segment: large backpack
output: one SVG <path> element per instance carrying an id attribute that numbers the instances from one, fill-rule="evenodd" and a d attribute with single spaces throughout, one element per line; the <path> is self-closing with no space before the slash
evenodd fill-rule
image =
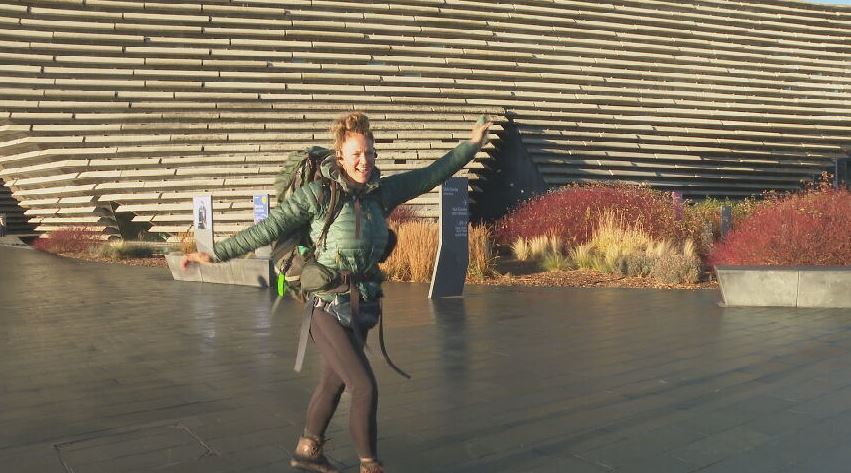
<path id="1" fill-rule="evenodd" d="M 297 189 L 313 181 L 319 180 L 329 188 L 330 199 L 322 232 L 316 242 L 311 241 L 308 229 L 288 237 L 282 237 L 272 245 L 272 256 L 278 275 L 278 295 L 283 296 L 288 289 L 295 298 L 304 301 L 305 296 L 302 292 L 300 284 L 301 273 L 305 263 L 314 259 L 317 249 L 324 244 L 329 229 L 342 206 L 340 187 L 337 182 L 322 176 L 320 169 L 321 162 L 331 155 L 332 151 L 316 145 L 289 154 L 286 162 L 275 178 L 275 183 L 278 205 L 293 194 Z M 325 199 L 326 192 L 319 194 Z"/>

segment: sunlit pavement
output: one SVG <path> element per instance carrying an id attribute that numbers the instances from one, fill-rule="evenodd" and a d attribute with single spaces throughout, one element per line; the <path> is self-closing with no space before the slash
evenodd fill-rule
<path id="1" fill-rule="evenodd" d="M 379 453 L 389 472 L 788 472 L 841 472 L 851 463 L 851 314 L 850 310 L 720 309 L 718 291 L 468 287 L 464 298 L 429 302 L 425 284 L 387 284 L 385 305 L 387 343 L 392 358 L 414 378 L 406 381 L 385 366 L 380 356 L 372 356 L 380 385 Z M 0 470 L 6 472 L 283 472 L 302 425 L 307 401 L 318 375 L 318 355 L 310 350 L 303 373 L 292 371 L 302 307 L 287 301 L 272 315 L 270 292 L 253 288 L 172 281 L 167 269 L 81 262 L 18 248 L 0 247 Z M 343 471 L 356 471 L 356 457 L 348 438 L 346 397 L 330 429 L 329 455 Z"/>

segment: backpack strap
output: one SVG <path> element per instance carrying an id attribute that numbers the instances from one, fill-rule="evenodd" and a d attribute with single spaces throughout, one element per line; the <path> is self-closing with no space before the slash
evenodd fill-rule
<path id="1" fill-rule="evenodd" d="M 342 208 L 340 185 L 335 181 L 328 179 L 323 179 L 329 183 L 329 188 L 330 198 L 325 220 L 322 230 L 315 244 L 315 255 L 318 256 L 318 252 L 320 248 L 325 249 L 327 236 L 330 227 Z"/>
<path id="2" fill-rule="evenodd" d="M 310 329 L 312 316 L 315 305 L 315 300 L 308 298 L 305 305 L 303 313 L 303 320 L 300 332 L 296 359 L 294 369 L 296 372 L 300 372 L 302 368 L 305 356 L 308 338 L 310 337 Z"/>

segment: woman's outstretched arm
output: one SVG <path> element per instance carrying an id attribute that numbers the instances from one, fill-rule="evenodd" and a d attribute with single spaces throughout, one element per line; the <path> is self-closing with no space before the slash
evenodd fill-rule
<path id="1" fill-rule="evenodd" d="M 313 216 L 319 213 L 320 209 L 321 193 L 326 192 L 319 182 L 315 181 L 298 189 L 286 200 L 271 210 L 267 218 L 241 231 L 229 238 L 215 244 L 214 249 L 215 254 L 197 253 L 185 255 L 181 262 L 183 268 L 194 262 L 206 263 L 215 261 L 222 262 L 249 252 L 278 240 L 282 236 L 288 236 L 309 224 Z"/>

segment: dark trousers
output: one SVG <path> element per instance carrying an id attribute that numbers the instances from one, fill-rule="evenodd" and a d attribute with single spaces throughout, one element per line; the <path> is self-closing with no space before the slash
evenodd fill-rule
<path id="1" fill-rule="evenodd" d="M 351 398 L 349 421 L 350 434 L 358 455 L 362 458 L 375 458 L 377 451 L 377 383 L 369 362 L 364 352 L 364 347 L 358 342 L 351 329 L 346 328 L 339 324 L 335 317 L 321 309 L 316 308 L 313 313 L 311 323 L 311 334 L 321 355 L 321 374 L 319 383 L 313 393 L 308 407 L 305 433 L 322 438 L 337 407 L 344 389 L 348 388 Z M 363 330 L 361 339 L 366 340 L 367 332 Z"/>

